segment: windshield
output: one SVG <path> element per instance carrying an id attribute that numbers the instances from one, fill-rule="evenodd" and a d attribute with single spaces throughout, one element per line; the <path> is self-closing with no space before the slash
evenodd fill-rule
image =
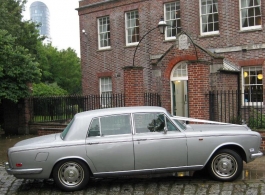
<path id="1" fill-rule="evenodd" d="M 63 141 L 68 132 L 74 120 L 73 118 L 71 121 L 64 130 L 61 134 L 60 136 Z"/>
<path id="2" fill-rule="evenodd" d="M 179 120 L 172 118 L 171 119 L 178 125 L 178 127 L 179 125 L 182 130 L 186 130 L 186 124 L 179 121 Z"/>
<path id="3" fill-rule="evenodd" d="M 171 121 L 172 119 L 182 130 L 186 130 L 186 124 L 181 122 L 178 120 L 173 118 L 173 115 L 168 112 L 166 113 L 171 117 Z"/>

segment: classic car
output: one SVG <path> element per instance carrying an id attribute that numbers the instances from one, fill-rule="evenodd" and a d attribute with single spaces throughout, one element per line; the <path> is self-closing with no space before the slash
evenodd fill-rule
<path id="1" fill-rule="evenodd" d="M 245 125 L 237 125 L 204 120 L 200 120 L 181 117 L 175 117 L 171 115 L 164 108 L 145 106 L 141 107 L 129 107 L 102 109 L 77 113 L 62 133 L 47 135 L 20 141 L 8 150 L 8 160 L 5 164 L 7 172 L 18 178 L 47 179 L 52 178 L 58 187 L 65 191 L 73 191 L 83 189 L 88 183 L 90 178 L 115 177 L 126 175 L 165 173 L 169 172 L 192 171 L 204 169 L 208 170 L 213 179 L 223 181 L 232 181 L 239 177 L 243 168 L 243 160 L 247 163 L 263 155 L 260 151 L 261 138 L 260 134 L 251 130 Z M 190 124 L 183 124 L 183 121 L 190 121 Z"/>

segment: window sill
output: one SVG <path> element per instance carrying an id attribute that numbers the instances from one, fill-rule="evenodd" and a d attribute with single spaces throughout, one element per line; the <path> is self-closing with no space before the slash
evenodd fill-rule
<path id="1" fill-rule="evenodd" d="M 97 52 L 109 51 L 113 49 L 111 48 L 104 48 L 102 49 L 98 49 Z"/>
<path id="2" fill-rule="evenodd" d="M 258 28 L 248 29 L 242 29 L 238 32 L 241 33 L 253 32 L 258 31 L 262 31 L 262 27 Z"/>
<path id="3" fill-rule="evenodd" d="M 166 42 L 175 42 L 176 41 L 176 37 L 175 39 L 168 39 L 163 41 L 163 43 Z"/>
<path id="4" fill-rule="evenodd" d="M 241 108 L 244 109 L 248 109 L 249 107 L 253 107 L 259 109 L 260 107 L 260 109 L 264 108 L 263 102 L 259 102 L 258 104 L 254 102 L 252 103 L 250 103 L 241 105 Z"/>
<path id="5" fill-rule="evenodd" d="M 218 37 L 216 36 L 220 37 L 220 33 L 217 33 L 213 34 L 209 34 L 199 35 L 199 38 L 205 38 L 214 37 Z"/>
<path id="6" fill-rule="evenodd" d="M 138 43 L 134 45 L 128 45 L 124 46 L 124 48 L 128 48 L 137 47 Z"/>

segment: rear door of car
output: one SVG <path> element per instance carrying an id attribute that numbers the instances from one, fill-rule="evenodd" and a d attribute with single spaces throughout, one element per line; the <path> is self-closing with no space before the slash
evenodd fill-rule
<path id="1" fill-rule="evenodd" d="M 101 117 L 94 118 L 91 123 L 89 128 L 89 132 L 86 141 L 86 152 L 88 157 L 93 163 L 96 169 L 97 173 L 112 172 L 126 171 L 134 169 L 134 157 L 132 137 L 131 114 L 123 114 L 121 115 L 113 115 Z"/>
<path id="2" fill-rule="evenodd" d="M 185 166 L 187 165 L 187 152 L 186 137 L 184 133 L 177 129 L 177 127 L 168 119 L 164 113 L 137 113 L 133 114 L 135 134 L 134 133 L 133 137 L 135 156 L 135 170 L 161 169 L 168 169 Z M 168 130 L 165 134 L 164 130 L 165 126 L 167 131 Z"/>

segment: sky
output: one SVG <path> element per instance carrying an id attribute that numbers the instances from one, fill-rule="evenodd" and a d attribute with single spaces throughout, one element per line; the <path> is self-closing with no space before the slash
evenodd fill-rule
<path id="1" fill-rule="evenodd" d="M 80 57 L 80 43 L 79 24 L 79 20 L 78 13 L 75 9 L 79 7 L 79 0 L 26 0 L 28 1 L 26 5 L 24 13 L 23 12 L 24 19 L 29 20 L 30 18 L 30 6 L 33 2 L 37 1 L 41 1 L 48 7 L 50 14 L 50 32 L 52 40 L 52 45 L 60 50 L 65 49 L 69 47 L 75 50 L 78 56 Z"/>

